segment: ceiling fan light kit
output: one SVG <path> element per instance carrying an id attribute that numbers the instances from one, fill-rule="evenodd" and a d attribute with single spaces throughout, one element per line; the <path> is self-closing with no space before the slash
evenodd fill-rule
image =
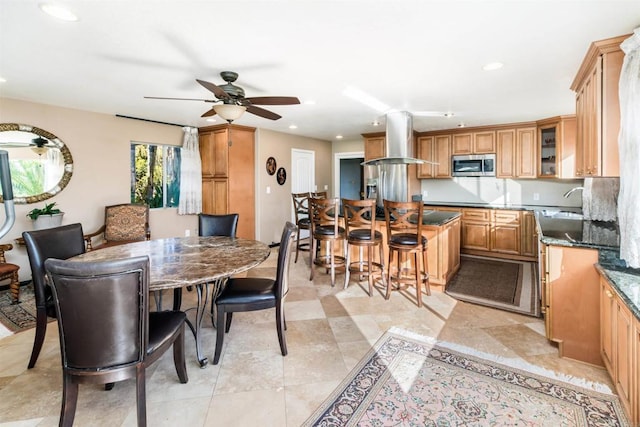
<path id="1" fill-rule="evenodd" d="M 213 107 L 214 111 L 222 118 L 230 123 L 237 119 L 241 117 L 246 110 L 246 107 L 240 105 L 230 104 L 220 104 Z"/>

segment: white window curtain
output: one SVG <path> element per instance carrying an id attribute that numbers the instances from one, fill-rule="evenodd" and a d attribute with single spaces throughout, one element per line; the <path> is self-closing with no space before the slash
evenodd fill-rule
<path id="1" fill-rule="evenodd" d="M 618 199 L 618 212 L 620 235 L 620 258 L 626 261 L 628 266 L 634 268 L 640 268 L 640 220 L 638 199 L 640 200 L 640 72 L 640 28 L 636 28 L 632 36 L 620 45 L 625 54 L 619 85 L 619 93 L 621 120 L 619 138 L 620 172 L 620 193 Z"/>
<path id="2" fill-rule="evenodd" d="M 52 191 L 60 181 L 64 172 L 64 165 L 62 155 L 59 149 L 48 149 L 43 159 L 41 159 L 44 169 L 44 187 L 45 191 Z"/>
<path id="3" fill-rule="evenodd" d="M 199 141 L 197 128 L 183 127 L 184 134 L 181 155 L 180 190 L 180 198 L 178 210 L 178 215 L 197 214 L 202 211 L 202 190 L 201 161 L 199 151 Z"/>

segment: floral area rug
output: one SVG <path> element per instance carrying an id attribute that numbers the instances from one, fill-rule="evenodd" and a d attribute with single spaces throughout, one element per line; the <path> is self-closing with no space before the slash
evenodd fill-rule
<path id="1" fill-rule="evenodd" d="M 12 298 L 9 290 L 4 290 L 0 291 L 0 322 L 5 328 L 14 333 L 31 328 L 36 326 L 36 312 L 34 291 L 32 285 L 20 286 L 20 304 L 12 304 Z M 52 318 L 49 318 L 48 321 L 56 321 Z"/>
<path id="2" fill-rule="evenodd" d="M 521 369 L 498 362 L 495 356 L 480 357 L 472 350 L 441 342 L 415 335 L 410 332 L 392 328 L 375 345 L 341 384 L 304 424 L 306 426 L 543 426 L 628 426 L 627 421 L 617 397 L 609 392 L 606 386 L 560 376 L 544 376 L 532 371 L 544 372 L 541 368 L 521 363 Z M 506 362 L 512 359 L 501 359 Z"/>

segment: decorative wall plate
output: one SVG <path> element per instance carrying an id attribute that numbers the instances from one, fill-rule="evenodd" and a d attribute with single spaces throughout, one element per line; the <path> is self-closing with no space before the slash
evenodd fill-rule
<path id="1" fill-rule="evenodd" d="M 274 175 L 276 171 L 277 167 L 276 159 L 273 157 L 269 157 L 266 162 L 266 170 L 269 175 Z"/>
<path id="2" fill-rule="evenodd" d="M 284 185 L 284 184 L 286 181 L 286 172 L 285 168 L 281 167 L 277 170 L 277 181 L 279 185 Z"/>

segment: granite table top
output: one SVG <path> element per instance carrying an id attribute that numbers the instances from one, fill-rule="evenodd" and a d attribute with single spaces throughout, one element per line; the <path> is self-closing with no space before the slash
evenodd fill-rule
<path id="1" fill-rule="evenodd" d="M 130 243 L 87 252 L 72 259 L 80 261 L 98 261 L 147 255 L 150 259 L 150 290 L 154 291 L 208 283 L 248 270 L 263 262 L 270 255 L 270 249 L 268 245 L 255 240 L 217 236 L 204 237 L 193 236 L 185 237 L 159 239 Z"/>

